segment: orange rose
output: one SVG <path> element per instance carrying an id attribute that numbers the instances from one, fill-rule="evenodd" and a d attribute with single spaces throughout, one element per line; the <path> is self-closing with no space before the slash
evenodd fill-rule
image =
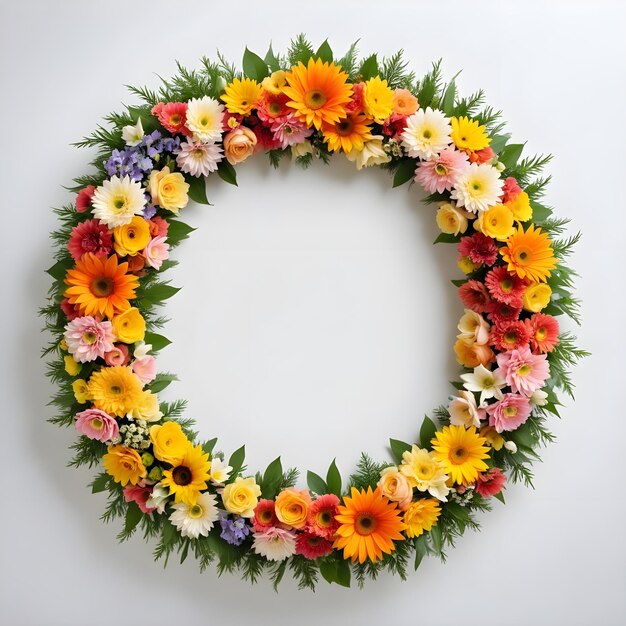
<path id="1" fill-rule="evenodd" d="M 255 148 L 257 143 L 257 138 L 253 131 L 244 126 L 240 126 L 231 131 L 224 137 L 223 144 L 224 151 L 227 161 L 231 164 L 235 164 L 243 161 L 253 154 Z"/>
<path id="2" fill-rule="evenodd" d="M 309 506 L 311 503 L 311 498 L 307 490 L 298 490 L 291 488 L 282 491 L 275 500 L 275 514 L 280 521 L 290 527 L 298 529 L 303 529 L 307 522 Z"/>
<path id="3" fill-rule="evenodd" d="M 400 115 L 409 116 L 416 112 L 419 107 L 417 98 L 406 89 L 397 89 L 394 91 L 393 104 L 393 112 Z"/>

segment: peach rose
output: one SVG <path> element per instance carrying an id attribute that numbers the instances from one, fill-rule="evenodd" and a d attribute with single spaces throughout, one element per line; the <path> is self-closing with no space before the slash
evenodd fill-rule
<path id="1" fill-rule="evenodd" d="M 307 490 L 298 490 L 291 488 L 282 491 L 277 497 L 275 503 L 275 512 L 277 519 L 292 528 L 301 529 L 307 524 L 309 506 L 311 503 L 311 498 Z"/>
<path id="2" fill-rule="evenodd" d="M 398 508 L 403 511 L 409 508 L 413 495 L 413 489 L 404 475 L 400 472 L 396 466 L 384 468 L 381 473 L 381 477 L 377 485 L 381 490 L 382 494 L 391 501 L 398 503 Z"/>
<path id="3" fill-rule="evenodd" d="M 242 162 L 252 155 L 257 143 L 257 138 L 253 131 L 244 126 L 240 126 L 231 131 L 224 137 L 223 144 L 224 151 L 226 158 L 230 164 L 234 164 Z"/>

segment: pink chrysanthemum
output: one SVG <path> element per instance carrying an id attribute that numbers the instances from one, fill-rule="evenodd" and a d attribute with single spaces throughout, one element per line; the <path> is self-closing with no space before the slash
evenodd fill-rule
<path id="1" fill-rule="evenodd" d="M 450 146 L 440 152 L 438 156 L 428 161 L 424 161 L 419 163 L 416 170 L 415 179 L 420 183 L 427 193 L 442 193 L 446 190 L 451 190 L 460 173 L 469 165 L 467 154 L 461 151 L 456 150 Z"/>
<path id="2" fill-rule="evenodd" d="M 494 300 L 517 307 L 522 306 L 522 297 L 526 287 L 524 281 L 515 274 L 510 274 L 505 266 L 498 266 L 490 270 L 485 277 L 485 284 Z"/>
<path id="3" fill-rule="evenodd" d="M 129 503 L 131 502 L 135 502 L 143 513 L 148 514 L 152 513 L 155 509 L 147 506 L 147 501 L 152 493 L 152 488 L 138 485 L 128 485 L 123 491 L 124 500 Z"/>
<path id="4" fill-rule="evenodd" d="M 487 289 L 483 283 L 477 280 L 469 280 L 458 288 L 458 294 L 464 306 L 473 311 L 481 314 L 488 311 L 491 300 Z"/>
<path id="5" fill-rule="evenodd" d="M 333 549 L 333 543 L 320 536 L 304 532 L 297 536 L 296 543 L 296 554 L 301 554 L 306 558 L 312 560 L 329 555 Z"/>
<path id="6" fill-rule="evenodd" d="M 111 234 L 107 227 L 96 219 L 92 219 L 80 223 L 72 229 L 67 246 L 70 253 L 75 260 L 80 260 L 84 254 L 90 252 L 99 257 L 104 257 L 108 256 L 112 248 L 112 239 Z"/>
<path id="7" fill-rule="evenodd" d="M 488 146 L 480 150 L 470 153 L 469 158 L 471 163 L 482 164 L 490 161 L 495 157 L 495 153 L 491 147 Z"/>
<path id="8" fill-rule="evenodd" d="M 119 433 L 119 429 L 116 419 L 99 409 L 91 408 L 76 414 L 76 419 L 75 426 L 78 431 L 89 438 L 103 442 L 109 441 L 117 437 Z"/>
<path id="9" fill-rule="evenodd" d="M 496 301 L 492 301 L 489 305 L 488 312 L 488 318 L 496 324 L 501 325 L 518 320 L 522 307 L 520 306 L 514 306 Z"/>
<path id="10" fill-rule="evenodd" d="M 502 195 L 501 193 L 502 202 L 505 203 L 514 200 L 519 194 L 522 190 L 518 183 L 516 179 L 512 177 L 509 177 L 505 179 L 502 189 Z"/>
<path id="11" fill-rule="evenodd" d="M 176 157 L 176 162 L 182 171 L 196 177 L 207 176 L 212 172 L 217 170 L 218 164 L 223 158 L 223 150 L 221 146 L 213 143 L 208 143 L 196 142 L 188 140 L 184 143 L 182 143 Z"/>
<path id="12" fill-rule="evenodd" d="M 75 204 L 77 212 L 82 213 L 86 212 L 90 208 L 91 204 L 91 200 L 95 192 L 96 188 L 92 185 L 87 186 L 78 192 Z"/>
<path id="13" fill-rule="evenodd" d="M 254 532 L 253 537 L 253 550 L 267 559 L 271 561 L 281 561 L 295 554 L 296 546 L 296 534 L 292 531 L 276 527 L 270 527 L 261 532 Z"/>
<path id="14" fill-rule="evenodd" d="M 529 399 L 523 395 L 516 393 L 504 394 L 502 399 L 486 407 L 486 410 L 489 416 L 489 425 L 494 428 L 499 433 L 506 431 L 513 431 L 523 424 L 530 416 L 532 408 Z"/>
<path id="15" fill-rule="evenodd" d="M 559 335 L 559 328 L 558 321 L 552 316 L 540 313 L 536 313 L 529 319 L 525 320 L 530 336 L 530 344 L 533 352 L 546 353 L 552 351 L 559 342 L 558 333 Z"/>
<path id="16" fill-rule="evenodd" d="M 302 143 L 313 133 L 313 130 L 308 128 L 296 118 L 294 114 L 290 115 L 274 122 L 271 127 L 271 130 L 274 134 L 275 139 L 280 143 L 283 149 L 289 146 Z"/>
<path id="17" fill-rule="evenodd" d="M 526 325 L 523 321 L 518 320 L 504 323 L 504 324 L 492 326 L 490 336 L 489 342 L 499 350 L 504 351 L 512 350 L 528 344 L 530 337 L 528 329 Z"/>
<path id="18" fill-rule="evenodd" d="M 91 316 L 85 316 L 73 319 L 66 325 L 64 336 L 69 353 L 73 355 L 75 360 L 82 363 L 92 361 L 98 358 L 103 358 L 106 353 L 113 349 L 115 337 L 111 321 L 100 321 Z"/>
<path id="19" fill-rule="evenodd" d="M 339 498 L 333 494 L 325 494 L 317 498 L 309 507 L 309 515 L 307 525 L 307 531 L 313 534 L 331 540 L 340 524 L 334 519 L 338 512 L 337 507 L 339 504 Z"/>
<path id="20" fill-rule="evenodd" d="M 272 500 L 264 499 L 260 499 L 257 504 L 254 510 L 254 516 L 252 521 L 255 532 L 262 532 L 274 526 L 280 525 L 275 514 L 275 502 Z"/>
<path id="21" fill-rule="evenodd" d="M 494 467 L 486 472 L 479 474 L 477 478 L 475 488 L 477 493 L 478 493 L 484 498 L 492 497 L 500 493 L 506 482 L 506 477 L 500 469 Z"/>
<path id="22" fill-rule="evenodd" d="M 408 116 L 396 113 L 392 113 L 383 123 L 382 130 L 383 135 L 398 139 L 404 130 L 406 129 Z"/>
<path id="23" fill-rule="evenodd" d="M 193 134 L 185 125 L 187 118 L 187 103 L 181 102 L 171 102 L 167 104 L 160 102 L 151 109 L 152 114 L 156 116 L 161 124 L 172 134 L 181 133 L 188 137 Z"/>
<path id="24" fill-rule="evenodd" d="M 475 233 L 475 235 L 463 237 L 458 244 L 458 252 L 461 257 L 468 257 L 473 263 L 484 264 L 491 267 L 496 261 L 498 254 L 498 247 L 493 239 L 481 233 Z"/>
<path id="25" fill-rule="evenodd" d="M 541 388 L 549 376 L 549 365 L 545 354 L 537 355 L 532 354 L 528 345 L 514 350 L 498 354 L 496 358 L 499 367 L 507 383 L 514 392 L 530 397 L 533 392 Z"/>
<path id="26" fill-rule="evenodd" d="M 277 94 L 273 94 L 267 91 L 263 91 L 256 104 L 258 118 L 270 126 L 276 121 L 290 114 L 294 110 L 287 107 L 286 102 L 290 99 L 285 94 L 281 93 Z"/>

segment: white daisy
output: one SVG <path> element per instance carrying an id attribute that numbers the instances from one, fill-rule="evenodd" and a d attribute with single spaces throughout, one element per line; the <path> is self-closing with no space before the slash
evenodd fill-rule
<path id="1" fill-rule="evenodd" d="M 263 532 L 255 532 L 253 535 L 254 539 L 253 548 L 256 553 L 261 555 L 271 561 L 281 561 L 295 554 L 296 544 L 296 536 L 294 532 L 276 527 L 271 527 Z"/>
<path id="2" fill-rule="evenodd" d="M 464 386 L 468 391 L 481 393 L 480 398 L 480 404 L 483 405 L 486 400 L 491 398 L 502 399 L 503 395 L 501 389 L 506 386 L 506 382 L 499 368 L 493 371 L 486 369 L 482 364 L 475 368 L 473 373 L 464 374 L 460 376 L 464 382 Z"/>
<path id="3" fill-rule="evenodd" d="M 450 199 L 456 200 L 458 205 L 474 213 L 485 210 L 498 203 L 504 182 L 500 178 L 499 170 L 488 164 L 479 164 L 473 163 L 464 169 L 454 184 Z"/>
<path id="4" fill-rule="evenodd" d="M 132 180 L 128 175 L 122 178 L 114 175 L 110 180 L 106 180 L 95 191 L 92 199 L 93 215 L 103 223 L 112 228 L 130 223 L 133 216 L 142 214 L 147 201 L 140 183 Z"/>
<path id="5" fill-rule="evenodd" d="M 360 170 L 364 167 L 368 167 L 389 162 L 391 158 L 384 150 L 382 140 L 383 136 L 372 136 L 372 138 L 365 142 L 362 150 L 352 150 L 345 155 L 349 160 L 355 162 L 358 170 Z"/>
<path id="6" fill-rule="evenodd" d="M 217 165 L 223 158 L 223 151 L 222 147 L 214 143 L 203 143 L 188 140 L 181 145 L 176 157 L 176 161 L 181 170 L 196 177 L 203 176 L 207 176 L 212 172 L 217 170 Z"/>
<path id="7" fill-rule="evenodd" d="M 137 122 L 135 126 L 132 125 L 124 126 L 122 130 L 122 137 L 125 142 L 128 146 L 134 146 L 138 145 L 141 141 L 144 135 L 144 131 L 142 125 L 141 118 L 138 118 Z"/>
<path id="8" fill-rule="evenodd" d="M 169 519 L 176 527 L 180 531 L 182 536 L 195 539 L 200 535 L 207 536 L 219 516 L 216 504 L 217 498 L 214 494 L 204 493 L 199 495 L 196 504 L 190 505 L 183 503 L 175 504 L 171 507 L 174 509 Z"/>
<path id="9" fill-rule="evenodd" d="M 186 125 L 193 133 L 193 139 L 202 142 L 216 142 L 221 139 L 222 127 L 222 120 L 224 113 L 224 106 L 216 100 L 206 96 L 200 99 L 191 99 L 188 103 L 186 121 Z"/>
<path id="10" fill-rule="evenodd" d="M 447 146 L 451 143 L 451 134 L 452 130 L 450 119 L 440 111 L 427 107 L 425 110 L 421 109 L 407 118 L 407 125 L 401 136 L 402 143 L 409 156 L 416 158 L 430 159 L 437 156 Z"/>

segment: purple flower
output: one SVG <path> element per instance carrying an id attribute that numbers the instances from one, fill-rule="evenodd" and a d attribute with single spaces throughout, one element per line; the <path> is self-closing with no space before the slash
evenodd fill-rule
<path id="1" fill-rule="evenodd" d="M 225 511 L 219 511 L 219 520 L 222 530 L 220 534 L 220 537 L 230 544 L 239 546 L 250 533 L 250 529 L 246 522 L 246 519 L 242 517 L 238 517 L 235 519 L 230 519 Z"/>

